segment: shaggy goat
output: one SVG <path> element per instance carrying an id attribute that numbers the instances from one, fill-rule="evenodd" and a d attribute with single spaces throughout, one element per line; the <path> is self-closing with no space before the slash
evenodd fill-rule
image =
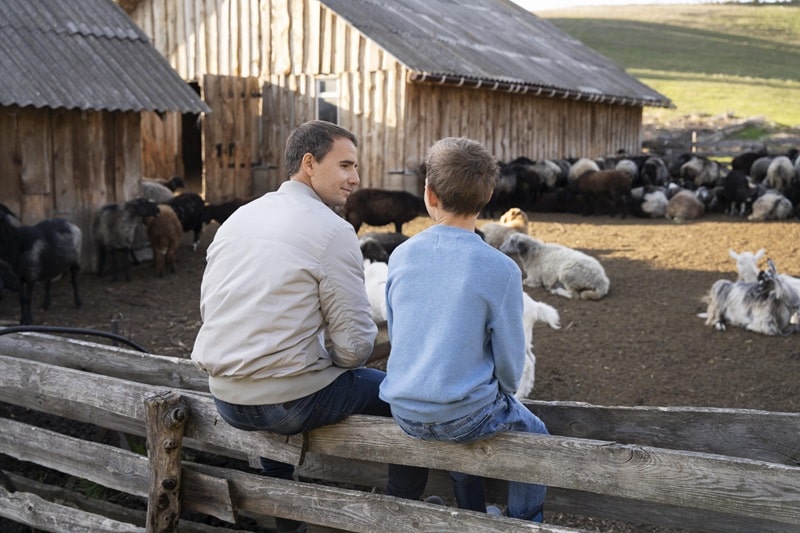
<path id="1" fill-rule="evenodd" d="M 797 330 L 800 322 L 800 294 L 779 276 L 773 262 L 768 259 L 768 270 L 760 272 L 757 282 L 733 282 L 729 280 L 718 280 L 713 284 L 707 297 L 708 304 L 705 324 L 721 331 L 728 325 L 740 326 L 748 330 L 768 335 L 788 335 Z"/>
<path id="2" fill-rule="evenodd" d="M 96 213 L 93 223 L 93 233 L 98 255 L 97 275 L 102 277 L 107 253 L 111 255 L 111 280 L 116 282 L 118 278 L 117 261 L 117 256 L 120 252 L 124 252 L 132 257 L 135 263 L 138 263 L 133 252 L 133 247 L 137 229 L 142 224 L 144 216 L 156 216 L 159 212 L 158 205 L 151 200 L 144 198 L 137 198 L 127 202 L 122 206 L 111 204 L 104 206 Z M 130 265 L 125 268 L 124 275 L 126 280 L 130 282 Z"/>
<path id="3" fill-rule="evenodd" d="M 352 224 L 357 233 L 363 223 L 375 226 L 381 226 L 392 223 L 396 233 L 402 233 L 403 224 L 412 220 L 418 216 L 427 215 L 427 210 L 422 198 L 406 191 L 375 189 L 359 189 L 351 194 L 347 199 L 344 208 L 343 215 L 346 220 Z"/>
<path id="4" fill-rule="evenodd" d="M 736 261 L 737 272 L 738 276 L 737 281 L 750 282 L 757 282 L 759 273 L 758 262 L 765 256 L 765 251 L 763 248 L 754 253 L 747 251 L 736 253 L 732 248 L 729 252 L 730 257 Z M 782 273 L 778 275 L 788 284 L 793 287 L 796 291 L 800 292 L 800 279 Z"/>
<path id="5" fill-rule="evenodd" d="M 78 274 L 80 270 L 80 257 L 82 241 L 82 232 L 78 226 L 62 218 L 47 219 L 31 226 L 19 225 L 19 221 L 4 205 L 0 217 L 0 258 L 8 264 L 16 277 L 4 276 L 3 285 L 13 289 L 18 282 L 20 307 L 21 311 L 20 324 L 27 325 L 33 322 L 31 307 L 32 295 L 35 284 L 40 281 L 44 281 L 44 291 L 43 310 L 49 309 L 51 298 L 51 281 L 69 270 L 75 308 L 80 308 L 82 304 L 78 289 Z"/>
<path id="6" fill-rule="evenodd" d="M 525 275 L 523 283 L 531 287 L 543 287 L 553 294 L 569 298 L 575 298 L 583 300 L 598 300 L 607 294 L 610 283 L 602 266 L 597 259 L 577 250 L 556 243 L 544 243 L 527 235 L 517 233 L 508 237 L 498 249 L 518 261 Z"/>

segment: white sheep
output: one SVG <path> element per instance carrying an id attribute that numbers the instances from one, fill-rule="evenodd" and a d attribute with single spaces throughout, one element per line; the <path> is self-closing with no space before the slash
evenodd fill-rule
<path id="1" fill-rule="evenodd" d="M 542 242 L 527 235 L 516 233 L 508 237 L 500 246 L 500 250 L 518 261 L 525 275 L 523 282 L 528 287 L 543 287 L 556 295 L 584 300 L 598 300 L 608 293 L 610 282 L 600 262 L 587 254 L 559 244 Z"/>
<path id="2" fill-rule="evenodd" d="M 768 260 L 768 270 L 760 273 L 756 282 L 734 282 L 724 279 L 714 282 L 706 299 L 708 303 L 705 324 L 723 332 L 729 324 L 767 335 L 787 335 L 797 331 L 800 320 L 800 294 L 779 276 L 772 261 Z"/>
<path id="3" fill-rule="evenodd" d="M 570 166 L 567 179 L 569 185 L 575 183 L 580 176 L 588 172 L 595 172 L 601 170 L 597 162 L 591 159 L 585 158 L 580 158 Z"/>
<path id="4" fill-rule="evenodd" d="M 526 212 L 518 208 L 509 208 L 500 218 L 500 222 L 489 222 L 483 225 L 480 229 L 483 234 L 484 240 L 493 247 L 498 248 L 507 237 L 513 233 L 528 234 L 529 219 Z"/>
<path id="5" fill-rule="evenodd" d="M 779 191 L 773 189 L 769 189 L 762 195 L 757 198 L 753 203 L 752 212 L 748 217 L 748 221 L 783 220 L 789 218 L 793 212 L 792 202 Z"/>
<path id="6" fill-rule="evenodd" d="M 381 261 L 371 261 L 367 258 L 363 261 L 365 281 L 365 286 L 373 320 L 378 324 L 387 321 L 386 299 L 385 290 L 388 274 L 388 263 Z"/>
<path id="7" fill-rule="evenodd" d="M 557 310 L 553 307 L 547 304 L 537 301 L 530 297 L 527 293 L 523 293 L 523 325 L 525 332 L 526 351 L 524 356 L 526 357 L 521 380 L 515 395 L 519 399 L 527 398 L 533 390 L 535 379 L 535 367 L 536 359 L 533 349 L 533 332 L 534 324 L 539 321 L 546 322 L 552 329 L 560 329 L 560 318 Z"/>
<path id="8" fill-rule="evenodd" d="M 729 250 L 729 254 L 736 262 L 738 276 L 737 281 L 748 282 L 757 282 L 759 272 L 758 261 L 763 258 L 766 251 L 762 248 L 755 253 L 745 251 L 738 253 L 731 249 Z M 793 287 L 796 291 L 800 292 L 800 279 L 782 273 L 778 275 L 788 284 Z"/>
<path id="9" fill-rule="evenodd" d="M 665 217 L 669 200 L 668 200 L 665 192 L 661 189 L 655 189 L 655 190 L 644 192 L 642 198 L 640 208 L 642 212 L 648 215 L 652 218 L 658 218 Z"/>
<path id="10" fill-rule="evenodd" d="M 762 183 L 768 188 L 777 190 L 785 194 L 790 189 L 791 183 L 795 173 L 794 167 L 789 157 L 783 155 L 774 157 L 767 168 L 767 173 Z"/>

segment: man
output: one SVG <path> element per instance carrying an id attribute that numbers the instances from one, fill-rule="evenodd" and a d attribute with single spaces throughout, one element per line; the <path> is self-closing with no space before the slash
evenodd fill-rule
<path id="1" fill-rule="evenodd" d="M 310 121 L 295 129 L 287 139 L 285 157 L 289 179 L 275 192 L 269 193 L 239 208 L 218 230 L 207 252 L 207 263 L 201 284 L 200 309 L 203 322 L 193 348 L 192 360 L 209 374 L 209 386 L 221 417 L 236 428 L 292 435 L 340 421 L 352 413 L 390 416 L 389 406 L 378 398 L 378 388 L 385 375 L 381 370 L 363 367 L 371 354 L 377 330 L 371 316 L 365 288 L 361 253 L 354 228 L 332 210 L 343 205 L 360 181 L 357 170 L 357 141 L 352 132 L 326 121 Z M 422 494 L 428 471 L 410 467 L 390 466 L 387 494 L 416 499 Z M 294 466 L 262 457 L 262 472 L 275 478 L 293 479 Z M 306 531 L 304 523 L 276 517 L 278 531 Z"/>

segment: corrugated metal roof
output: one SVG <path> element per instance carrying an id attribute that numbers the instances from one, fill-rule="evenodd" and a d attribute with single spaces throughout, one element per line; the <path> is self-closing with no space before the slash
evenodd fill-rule
<path id="1" fill-rule="evenodd" d="M 508 0 L 319 0 L 412 71 L 411 81 L 451 83 L 492 88 L 512 92 L 540 94 L 556 97 L 644 106 L 668 107 L 672 105 L 669 99 L 627 74 L 621 67 L 544 20 Z"/>
<path id="2" fill-rule="evenodd" d="M 0 0 L 0 105 L 10 105 L 90 110 L 180 112 L 194 113 L 207 112 L 211 110 L 152 45 L 148 38 L 112 0 Z"/>

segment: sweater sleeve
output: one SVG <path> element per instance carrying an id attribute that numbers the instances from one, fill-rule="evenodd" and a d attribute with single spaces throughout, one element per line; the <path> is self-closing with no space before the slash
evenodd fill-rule
<path id="1" fill-rule="evenodd" d="M 319 287 L 320 293 L 321 311 L 327 327 L 328 339 L 331 346 L 329 351 L 332 362 L 339 367 L 354 368 L 365 364 L 372 352 L 374 341 L 377 335 L 377 327 L 371 316 L 368 300 L 364 283 L 363 260 L 355 233 L 349 228 L 335 233 L 323 254 L 321 262 L 322 273 Z"/>

